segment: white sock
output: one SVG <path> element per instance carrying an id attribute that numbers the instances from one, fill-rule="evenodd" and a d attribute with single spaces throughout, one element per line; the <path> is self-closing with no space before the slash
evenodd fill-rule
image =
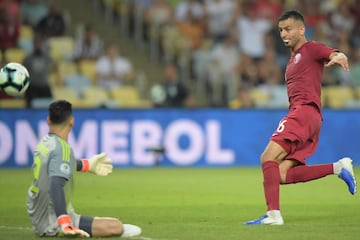
<path id="1" fill-rule="evenodd" d="M 342 164 L 340 162 L 337 162 L 333 163 L 333 168 L 334 174 L 335 174 L 339 175 L 341 171 L 342 167 Z"/>
<path id="2" fill-rule="evenodd" d="M 269 216 L 275 219 L 277 219 L 282 218 L 280 210 L 270 210 L 272 211 L 268 211 L 267 214 Z"/>
<path id="3" fill-rule="evenodd" d="M 122 238 L 126 238 L 138 236 L 140 235 L 142 231 L 141 228 L 135 225 L 129 224 L 123 224 L 123 232 L 121 236 Z"/>

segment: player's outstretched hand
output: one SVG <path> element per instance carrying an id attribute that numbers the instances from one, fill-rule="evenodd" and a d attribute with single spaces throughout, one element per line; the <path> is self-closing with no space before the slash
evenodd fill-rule
<path id="1" fill-rule="evenodd" d="M 113 168 L 112 163 L 112 159 L 107 157 L 106 153 L 103 152 L 103 153 L 98 154 L 89 159 L 89 169 L 88 171 L 97 175 L 102 176 L 106 176 L 111 173 Z"/>
<path id="2" fill-rule="evenodd" d="M 60 231 L 58 235 L 60 237 L 76 237 L 87 238 L 91 236 L 87 233 L 87 232 L 73 226 L 72 223 L 71 217 L 68 215 L 60 215 L 57 220 L 58 224 L 60 227 Z"/>
<path id="3" fill-rule="evenodd" d="M 341 66 L 345 71 L 349 71 L 350 70 L 347 56 L 343 53 L 335 53 L 337 54 L 333 56 L 329 62 L 325 64 L 325 67 L 329 67 L 335 65 L 333 64 L 337 64 Z"/>

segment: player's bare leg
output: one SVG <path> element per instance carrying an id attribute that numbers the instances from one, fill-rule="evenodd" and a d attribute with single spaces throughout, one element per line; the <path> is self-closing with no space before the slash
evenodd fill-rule
<path id="1" fill-rule="evenodd" d="M 141 234 L 141 230 L 142 229 L 137 226 L 129 224 L 122 224 L 119 220 L 115 218 L 101 217 L 95 217 L 92 226 L 92 236 L 95 237 L 111 237 L 115 236 L 124 237 L 133 237 L 138 236 Z"/>

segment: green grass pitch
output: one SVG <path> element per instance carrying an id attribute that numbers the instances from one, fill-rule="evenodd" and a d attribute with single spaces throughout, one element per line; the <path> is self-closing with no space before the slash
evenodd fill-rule
<path id="1" fill-rule="evenodd" d="M 131 223 L 141 226 L 143 232 L 141 237 L 133 239 L 152 240 L 228 240 L 236 239 L 245 240 L 304 240 L 308 239 L 325 240 L 333 239 L 350 240 L 360 239 L 360 204 L 359 193 L 354 196 L 348 193 L 346 184 L 333 175 L 313 182 L 281 186 L 281 203 L 285 226 L 244 226 L 242 222 L 256 218 L 265 213 L 265 208 L 262 185 L 262 176 L 260 168 L 153 168 L 137 168 L 115 169 L 111 175 L 106 177 L 99 177 L 91 174 L 77 173 L 73 204 L 78 212 L 85 215 L 111 216 L 120 218 L 124 223 Z M 31 169 L 0 169 L 0 239 L 38 239 L 31 230 L 25 207 L 26 192 L 31 180 Z M 360 175 L 360 169 L 356 168 L 356 176 Z"/>

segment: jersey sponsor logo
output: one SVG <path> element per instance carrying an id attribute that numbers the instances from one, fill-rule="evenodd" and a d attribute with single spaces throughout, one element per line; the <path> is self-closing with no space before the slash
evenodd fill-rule
<path id="1" fill-rule="evenodd" d="M 301 55 L 300 53 L 297 53 L 294 58 L 294 64 L 296 64 L 300 61 L 302 56 Z"/>
<path id="2" fill-rule="evenodd" d="M 60 165 L 60 169 L 61 173 L 66 174 L 64 175 L 69 175 L 70 173 L 70 167 L 68 163 L 63 163 Z"/>

